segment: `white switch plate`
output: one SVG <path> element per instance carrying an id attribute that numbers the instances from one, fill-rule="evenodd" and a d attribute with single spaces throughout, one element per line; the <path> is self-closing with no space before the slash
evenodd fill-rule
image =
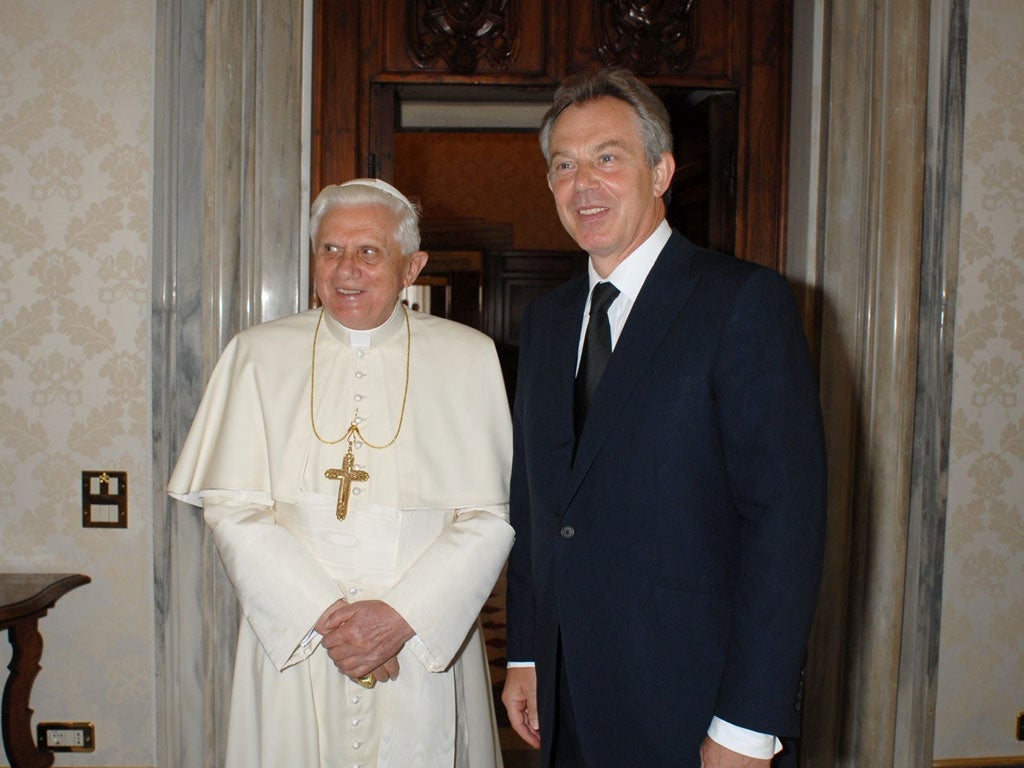
<path id="1" fill-rule="evenodd" d="M 55 729 L 46 731 L 46 745 L 48 748 L 59 747 L 83 747 L 86 739 L 83 731 L 79 729 Z"/>
<path id="2" fill-rule="evenodd" d="M 51 722 L 37 724 L 37 744 L 40 749 L 55 752 L 92 752 L 95 748 L 95 733 L 94 724 L 89 722 Z"/>

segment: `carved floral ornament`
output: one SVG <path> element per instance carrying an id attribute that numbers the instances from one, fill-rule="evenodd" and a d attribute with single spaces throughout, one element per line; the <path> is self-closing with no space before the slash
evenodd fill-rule
<path id="1" fill-rule="evenodd" d="M 485 59 L 497 70 L 508 70 L 515 58 L 519 48 L 517 0 L 410 0 L 407 5 L 409 37 L 409 54 L 417 65 L 424 68 L 432 64 L 439 58 L 443 59 L 452 73 L 471 74 L 476 71 L 481 61 Z"/>
<path id="2" fill-rule="evenodd" d="M 593 2 L 593 21 L 598 53 L 605 65 L 622 66 L 642 75 L 653 76 L 665 65 L 674 73 L 684 72 L 691 65 L 697 47 L 699 14 L 696 0 L 663 0 L 659 2 L 630 2 L 626 0 L 609 0 Z"/>
<path id="3" fill-rule="evenodd" d="M 409 55 L 418 66 L 425 68 L 442 59 L 452 73 L 474 74 L 485 59 L 497 71 L 509 70 L 519 50 L 519 7 L 522 0 L 408 0 Z M 699 14 L 697 0 L 663 0 L 652 2 L 635 2 L 628 0 L 594 0 L 592 6 L 595 46 L 603 64 L 622 66 L 646 76 L 656 75 L 664 66 L 674 73 L 684 72 L 691 65 L 697 47 Z"/>

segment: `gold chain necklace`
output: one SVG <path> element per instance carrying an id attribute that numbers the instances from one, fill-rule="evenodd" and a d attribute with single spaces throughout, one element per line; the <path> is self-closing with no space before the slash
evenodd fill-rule
<path id="1" fill-rule="evenodd" d="M 310 395 L 310 419 L 313 433 L 320 442 L 327 445 L 335 445 L 347 439 L 348 445 L 341 468 L 330 468 L 325 471 L 325 478 L 340 481 L 336 512 L 338 520 L 344 520 L 347 515 L 350 491 L 352 482 L 363 482 L 369 479 L 369 473 L 355 469 L 353 447 L 357 438 L 368 447 L 379 450 L 390 447 L 397 441 L 403 425 L 409 390 L 411 359 L 411 333 L 408 309 L 402 304 L 407 338 L 406 349 L 406 366 L 403 396 L 396 432 L 388 442 L 378 445 L 370 442 L 360 433 L 357 408 L 353 419 L 345 433 L 336 440 L 327 440 L 319 433 L 315 421 L 315 376 L 317 339 L 324 315 L 324 308 L 322 308 L 314 333 L 312 349 Z"/>

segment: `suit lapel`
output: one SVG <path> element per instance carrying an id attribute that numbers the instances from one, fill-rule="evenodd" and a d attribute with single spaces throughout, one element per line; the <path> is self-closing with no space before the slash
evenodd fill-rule
<path id="1" fill-rule="evenodd" d="M 676 318 L 686 304 L 699 279 L 691 274 L 694 246 L 674 232 L 649 274 L 632 309 L 597 389 L 577 449 L 576 457 L 570 474 L 564 510 L 578 490 L 600 448 L 606 440 L 632 390 L 645 374 L 650 361 Z M 571 403 L 571 381 L 568 387 L 568 398 Z"/>
<path id="2" fill-rule="evenodd" d="M 532 400 L 533 406 L 543 410 L 545 417 L 536 423 L 540 433 L 539 444 L 544 446 L 551 467 L 565 467 L 565 472 L 560 481 L 564 483 L 572 457 L 575 438 L 574 434 L 572 405 L 577 351 L 579 341 L 583 310 L 587 296 L 587 274 L 578 276 L 548 296 L 549 300 L 543 303 L 543 315 L 536 318 L 536 327 L 543 330 L 535 342 L 538 348 L 537 362 L 541 385 L 540 394 Z"/>
<path id="3" fill-rule="evenodd" d="M 585 274 L 578 287 L 567 296 L 565 302 L 556 303 L 552 326 L 553 330 L 550 347 L 553 352 L 553 381 L 555 389 L 552 402 L 563 403 L 568 402 L 571 406 L 563 410 L 565 418 L 559 418 L 559 434 L 573 440 L 574 436 L 572 403 L 578 350 L 583 312 L 588 293 L 588 284 Z"/>

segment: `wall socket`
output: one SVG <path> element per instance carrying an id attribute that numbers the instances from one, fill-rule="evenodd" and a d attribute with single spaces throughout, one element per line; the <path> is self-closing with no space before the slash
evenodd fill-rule
<path id="1" fill-rule="evenodd" d="M 95 750 L 95 728 L 92 722 L 49 722 L 37 724 L 37 744 L 39 749 L 51 752 L 91 752 Z"/>

